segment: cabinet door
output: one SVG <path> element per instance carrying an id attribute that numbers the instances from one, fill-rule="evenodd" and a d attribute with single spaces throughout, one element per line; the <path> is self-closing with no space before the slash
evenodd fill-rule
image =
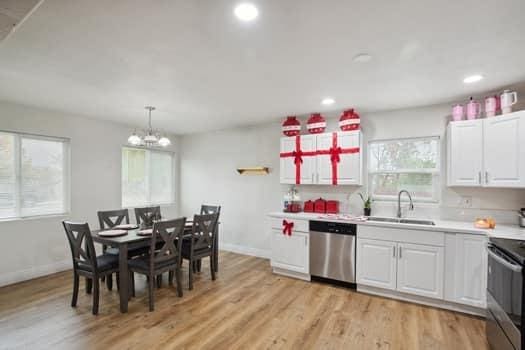
<path id="1" fill-rule="evenodd" d="M 358 238 L 356 271 L 357 269 L 357 284 L 367 285 L 386 289 L 395 290 L 396 286 L 396 243 L 387 241 L 364 239 Z"/>
<path id="2" fill-rule="evenodd" d="M 483 145 L 482 141 L 483 131 L 483 120 L 466 120 L 468 121 L 450 122 L 448 129 L 447 151 L 448 157 L 448 186 L 482 186 L 482 167 Z"/>
<path id="3" fill-rule="evenodd" d="M 397 291 L 433 298 L 443 299 L 443 291 L 444 251 L 443 247 L 419 245 L 406 243 L 398 243 L 398 250 Z"/>
<path id="4" fill-rule="evenodd" d="M 309 247 L 308 234 L 293 232 L 291 236 L 284 235 L 281 230 L 272 229 L 272 248 L 271 265 L 282 269 L 307 274 L 309 273 Z"/>
<path id="5" fill-rule="evenodd" d="M 455 279 L 455 301 L 459 303 L 471 305 L 476 307 L 485 308 L 486 304 L 487 264 L 487 257 L 486 248 L 487 238 L 481 235 L 463 234 L 456 234 Z"/>
<path id="6" fill-rule="evenodd" d="M 351 132 L 339 132 L 335 133 L 337 138 L 337 146 L 344 150 L 358 150 L 358 152 L 352 153 L 341 153 L 339 156 L 340 160 L 337 164 L 337 184 L 342 185 L 357 185 L 361 184 L 361 154 L 362 150 L 360 149 L 361 141 L 361 135 L 360 131 L 353 131 Z M 317 156 L 317 184 L 333 184 L 333 168 L 330 154 L 321 154 Z M 317 150 L 328 150 L 333 147 L 333 133 L 325 133 L 317 135 Z"/>
<path id="7" fill-rule="evenodd" d="M 316 155 L 306 155 L 302 156 L 302 161 L 299 176 L 299 182 L 296 181 L 297 171 L 294 156 L 283 156 L 283 154 L 289 154 L 297 150 L 297 140 L 299 140 L 300 148 L 301 152 L 315 152 L 316 148 L 316 142 L 315 135 L 304 135 L 302 136 L 281 138 L 280 145 L 280 183 L 285 184 L 310 184 L 314 183 L 314 176 L 316 169 Z"/>
<path id="8" fill-rule="evenodd" d="M 525 111 L 512 113 L 507 115 L 484 119 L 484 139 L 485 185 L 489 187 L 525 187 Z"/>

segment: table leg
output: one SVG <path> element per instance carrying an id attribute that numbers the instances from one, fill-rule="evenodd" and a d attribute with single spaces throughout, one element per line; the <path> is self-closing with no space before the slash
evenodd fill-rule
<path id="1" fill-rule="evenodd" d="M 127 244 L 122 244 L 119 248 L 119 284 L 120 306 L 120 311 L 125 314 L 128 310 L 129 286 L 128 256 L 128 248 Z"/>

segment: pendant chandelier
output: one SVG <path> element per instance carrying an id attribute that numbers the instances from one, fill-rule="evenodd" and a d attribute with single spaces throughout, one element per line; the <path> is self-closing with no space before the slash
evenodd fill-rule
<path id="1" fill-rule="evenodd" d="M 151 112 L 156 108 L 152 106 L 146 106 L 145 108 L 148 112 L 148 128 L 143 130 L 142 131 L 141 135 L 137 135 L 136 129 L 133 133 L 128 139 L 128 143 L 135 146 L 158 147 L 166 147 L 170 145 L 171 141 L 166 137 L 161 135 L 152 128 L 151 119 Z"/>

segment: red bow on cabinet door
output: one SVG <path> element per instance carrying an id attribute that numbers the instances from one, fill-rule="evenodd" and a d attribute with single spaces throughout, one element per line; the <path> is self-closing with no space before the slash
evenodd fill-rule
<path id="1" fill-rule="evenodd" d="M 318 152 L 312 151 L 305 152 L 301 150 L 301 136 L 295 136 L 295 150 L 291 152 L 280 153 L 280 158 L 292 157 L 294 158 L 295 170 L 296 184 L 300 184 L 301 178 L 301 166 L 303 162 L 303 156 L 315 156 Z"/>
<path id="2" fill-rule="evenodd" d="M 294 224 L 293 222 L 289 222 L 285 220 L 283 220 L 283 226 L 282 231 L 284 235 L 292 236 L 292 230 L 294 226 Z"/>
<path id="3" fill-rule="evenodd" d="M 327 150 L 321 150 L 316 153 L 322 155 L 330 155 L 330 159 L 332 168 L 332 184 L 337 186 L 338 180 L 338 164 L 340 161 L 340 154 L 346 154 L 359 153 L 360 149 L 359 147 L 344 149 L 338 146 L 338 142 L 337 133 L 334 132 L 332 135 L 332 147 Z"/>

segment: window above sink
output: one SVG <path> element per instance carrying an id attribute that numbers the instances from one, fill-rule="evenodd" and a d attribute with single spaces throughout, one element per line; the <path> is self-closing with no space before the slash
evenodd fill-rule
<path id="1" fill-rule="evenodd" d="M 370 193 L 375 200 L 395 201 L 398 193 L 401 189 L 409 190 L 415 202 L 431 202 L 435 203 L 439 202 L 440 186 L 440 139 L 437 135 L 429 137 L 385 140 L 369 142 L 368 153 L 368 179 Z"/>

